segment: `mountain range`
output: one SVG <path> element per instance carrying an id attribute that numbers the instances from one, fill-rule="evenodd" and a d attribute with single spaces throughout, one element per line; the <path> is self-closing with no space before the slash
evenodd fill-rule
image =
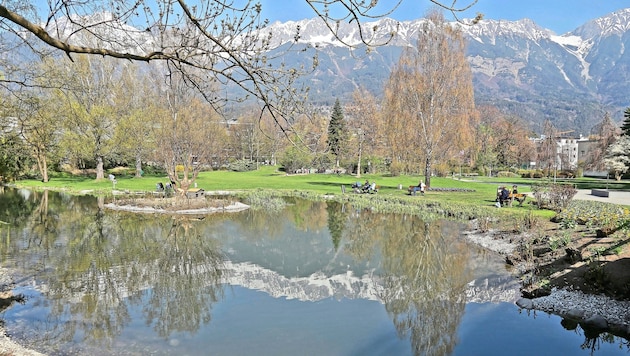
<path id="1" fill-rule="evenodd" d="M 623 119 L 622 111 L 630 105 L 630 54 L 624 48 L 630 48 L 630 7 L 590 21 L 568 33 L 558 35 L 526 18 L 518 21 L 484 20 L 474 24 L 468 19 L 452 25 L 461 26 L 467 40 L 467 56 L 472 71 L 477 105 L 494 105 L 508 115 L 516 115 L 529 124 L 532 131 L 540 133 L 545 120 L 549 120 L 560 130 L 572 130 L 576 134 L 588 135 L 596 124 L 602 120 L 607 111 L 617 123 Z M 363 23 L 363 29 L 377 40 L 385 40 L 390 33 L 397 33 L 389 44 L 368 49 L 361 44 L 356 26 L 345 23 L 339 23 L 339 33 L 344 42 L 356 45 L 353 51 L 338 41 L 319 19 L 314 19 L 283 23 L 277 22 L 270 25 L 278 44 L 294 42 L 296 25 L 300 27 L 300 42 L 311 49 L 296 53 L 285 61 L 303 62 L 306 56 L 312 57 L 317 50 L 319 66 L 305 78 L 309 84 L 312 101 L 316 104 L 331 106 L 335 99 L 350 100 L 352 91 L 363 86 L 379 97 L 391 69 L 398 59 L 403 48 L 414 45 L 424 19 L 400 22 L 387 18 L 375 22 Z"/>
<path id="2" fill-rule="evenodd" d="M 558 35 L 528 19 L 516 21 L 494 20 L 482 20 L 474 24 L 466 19 L 451 24 L 461 27 L 467 40 L 467 57 L 471 67 L 477 106 L 494 105 L 506 114 L 520 117 L 535 133 L 541 133 L 544 122 L 549 119 L 560 131 L 572 131 L 575 136 L 590 134 L 593 127 L 603 119 L 607 111 L 615 122 L 622 122 L 624 109 L 630 104 L 630 52 L 625 52 L 625 48 L 630 48 L 630 7 L 587 22 L 567 34 Z M 293 48 L 281 58 L 288 66 L 295 67 L 310 63 L 317 54 L 318 66 L 301 79 L 310 89 L 310 100 L 314 105 L 332 107 L 336 98 L 349 103 L 356 88 L 366 88 L 376 96 L 381 97 L 384 85 L 404 48 L 415 44 L 425 18 L 401 22 L 388 18 L 362 23 L 362 32 L 377 43 L 383 43 L 395 35 L 386 45 L 368 47 L 361 43 L 356 25 L 343 22 L 338 23 L 338 33 L 344 44 L 336 38 L 319 18 L 298 21 L 276 22 L 269 25 L 278 51 Z M 150 32 L 139 30 L 125 24 L 119 24 L 110 30 L 116 31 L 114 44 L 123 48 L 138 46 L 152 48 L 154 41 Z M 76 29 L 61 21 L 51 33 L 62 33 L 62 38 Z M 100 12 L 86 22 L 101 23 L 101 16 L 112 16 Z M 299 25 L 300 36 L 296 45 L 296 30 Z"/>

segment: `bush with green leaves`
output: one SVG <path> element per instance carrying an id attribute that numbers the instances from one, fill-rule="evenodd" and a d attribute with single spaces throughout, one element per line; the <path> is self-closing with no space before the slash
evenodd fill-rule
<path id="1" fill-rule="evenodd" d="M 300 169 L 305 168 L 310 168 L 312 164 L 312 157 L 308 151 L 308 148 L 293 146 L 288 149 L 284 153 L 280 160 L 280 163 L 283 167 L 286 173 L 293 173 Z"/>
<path id="2" fill-rule="evenodd" d="M 257 168 L 256 162 L 255 162 L 251 160 L 243 159 L 244 160 L 239 160 L 229 163 L 228 168 L 230 170 L 236 172 L 246 172 L 256 170 Z"/>

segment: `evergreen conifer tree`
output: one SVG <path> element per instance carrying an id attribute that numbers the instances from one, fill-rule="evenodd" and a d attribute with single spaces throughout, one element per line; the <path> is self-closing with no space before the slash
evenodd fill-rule
<path id="1" fill-rule="evenodd" d="M 327 143 L 330 151 L 336 158 L 336 167 L 339 167 L 340 156 L 342 153 L 344 145 L 346 141 L 347 132 L 345 124 L 343 111 L 339 99 L 337 99 L 334 105 L 328 128 L 328 136 Z"/>
<path id="2" fill-rule="evenodd" d="M 622 132 L 622 136 L 630 136 L 630 107 L 628 107 L 624 112 L 624 120 L 621 127 Z"/>

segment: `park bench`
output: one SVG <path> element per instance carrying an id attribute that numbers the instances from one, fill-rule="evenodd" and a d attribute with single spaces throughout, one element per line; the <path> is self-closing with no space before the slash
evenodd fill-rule
<path id="1" fill-rule="evenodd" d="M 422 190 L 416 185 L 411 185 L 413 186 L 409 186 L 408 189 L 409 195 L 416 195 L 418 191 L 419 193 L 420 191 L 421 195 L 424 195 L 425 192 Z"/>
<path id="2" fill-rule="evenodd" d="M 510 193 L 506 199 L 501 199 L 501 197 L 497 195 L 497 200 L 500 204 L 502 206 L 506 205 L 510 207 L 511 207 L 514 200 L 518 201 L 520 207 L 522 205 L 526 199 L 527 195 L 526 193 Z"/>

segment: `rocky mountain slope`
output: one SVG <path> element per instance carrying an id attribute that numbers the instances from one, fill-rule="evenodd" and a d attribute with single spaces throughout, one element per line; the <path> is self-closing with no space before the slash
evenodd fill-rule
<path id="1" fill-rule="evenodd" d="M 559 128 L 565 130 L 573 129 L 577 133 L 588 134 L 593 126 L 602 119 L 606 110 L 619 122 L 622 118 L 622 112 L 630 103 L 626 94 L 630 88 L 630 53 L 625 53 L 625 48 L 630 46 L 630 8 L 588 22 L 571 32 L 559 36 L 527 19 L 516 21 L 484 20 L 475 25 L 465 24 L 452 24 L 462 27 L 468 40 L 467 54 L 473 72 L 477 104 L 494 104 L 507 113 L 517 115 L 530 123 L 533 130 L 540 131 L 543 122 L 548 118 Z M 363 24 L 366 33 L 373 34 L 375 38 L 385 39 L 388 34 L 395 32 L 397 36 L 387 45 L 374 48 L 369 51 L 361 45 L 356 28 L 344 23 L 340 25 L 340 32 L 346 43 L 356 44 L 356 48 L 351 51 L 334 38 L 318 19 L 298 21 L 270 25 L 279 44 L 294 39 L 295 27 L 299 25 L 301 30 L 300 43 L 311 48 L 286 61 L 298 62 L 318 51 L 319 67 L 306 78 L 311 88 L 311 97 L 315 103 L 331 105 L 337 96 L 349 100 L 353 90 L 363 85 L 378 96 L 403 47 L 414 44 L 423 19 L 398 23 L 390 18 Z"/>

